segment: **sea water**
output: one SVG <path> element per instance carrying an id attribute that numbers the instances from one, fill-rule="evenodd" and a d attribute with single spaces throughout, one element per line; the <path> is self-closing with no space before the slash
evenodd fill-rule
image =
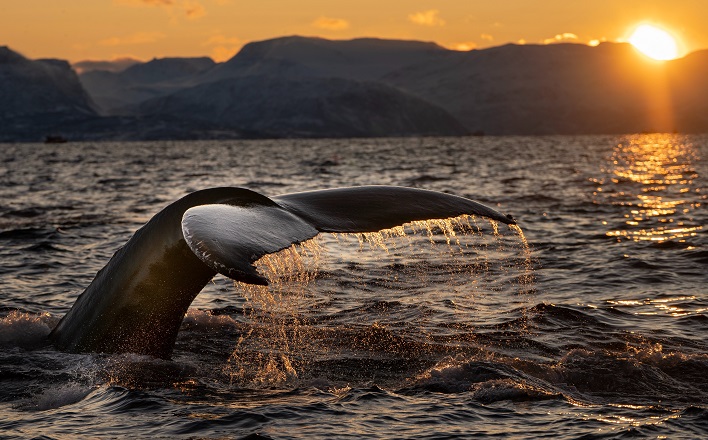
<path id="1" fill-rule="evenodd" d="M 33 144 L 0 144 L 0 438 L 481 438 L 701 438 L 708 435 L 708 245 L 706 199 L 708 136 L 658 135 L 307 140 Z M 268 288 L 238 284 L 219 276 L 196 298 L 185 318 L 170 361 L 146 356 L 60 353 L 46 343 L 47 334 L 110 257 L 151 215 L 188 192 L 213 186 L 241 186 L 269 195 L 324 188 L 368 184 L 402 185 L 448 192 L 477 200 L 518 218 L 518 230 L 477 217 L 416 224 L 370 235 L 326 234 L 258 262 L 259 270 L 272 281 Z"/>

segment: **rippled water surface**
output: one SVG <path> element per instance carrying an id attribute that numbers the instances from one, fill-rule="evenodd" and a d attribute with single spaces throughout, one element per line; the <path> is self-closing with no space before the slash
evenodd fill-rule
<path id="1" fill-rule="evenodd" d="M 342 140 L 116 143 L 0 146 L 0 438 L 479 438 L 702 438 L 708 436 L 708 254 L 706 192 L 708 136 L 640 135 L 613 137 L 508 137 Z M 242 186 L 269 195 L 323 188 L 366 184 L 404 185 L 449 192 L 481 201 L 516 217 L 523 233 L 478 217 L 411 225 L 402 230 L 362 236 L 328 234 L 260 261 L 258 268 L 272 280 L 269 288 L 246 286 L 218 277 L 198 296 L 184 320 L 171 360 L 134 355 L 70 354 L 57 351 L 45 342 L 48 333 L 114 252 L 160 209 L 190 191 L 215 186 Z"/>

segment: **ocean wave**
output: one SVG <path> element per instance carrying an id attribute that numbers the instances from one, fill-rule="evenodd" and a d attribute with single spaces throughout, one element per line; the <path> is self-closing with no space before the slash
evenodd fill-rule
<path id="1" fill-rule="evenodd" d="M 17 407 L 23 410 L 44 411 L 74 404 L 83 400 L 93 391 L 93 387 L 78 383 L 67 383 L 59 385 L 45 388 L 33 396 L 18 403 Z"/>
<path id="2" fill-rule="evenodd" d="M 48 345 L 47 338 L 52 328 L 56 325 L 57 319 L 53 317 L 48 313 L 38 314 L 28 313 L 17 310 L 12 310 L 4 316 L 0 318 L 0 347 L 19 347 L 27 349 Z"/>

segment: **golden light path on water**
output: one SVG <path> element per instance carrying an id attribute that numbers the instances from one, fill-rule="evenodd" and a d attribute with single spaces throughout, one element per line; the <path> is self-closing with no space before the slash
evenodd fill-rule
<path id="1" fill-rule="evenodd" d="M 247 303 L 244 313 L 249 325 L 249 331 L 239 338 L 225 368 L 233 382 L 257 386 L 270 386 L 286 383 L 298 377 L 312 359 L 338 358 L 342 352 L 373 353 L 390 352 L 400 356 L 420 357 L 423 353 L 408 351 L 415 344 L 415 350 L 426 350 L 427 340 L 438 330 L 456 322 L 430 322 L 436 317 L 417 311 L 422 303 L 438 308 L 440 303 L 452 308 L 462 324 L 467 315 L 476 316 L 487 294 L 495 291 L 493 302 L 500 302 L 499 295 L 505 295 L 509 311 L 527 302 L 534 291 L 533 265 L 529 246 L 520 227 L 510 226 L 511 235 L 501 233 L 497 222 L 485 219 L 481 223 L 473 215 L 453 218 L 418 221 L 378 232 L 358 234 L 326 234 L 266 256 L 256 262 L 257 269 L 269 280 L 269 287 L 235 283 Z M 362 312 L 361 327 L 336 325 L 336 315 L 362 306 L 372 302 L 376 312 Z M 388 300 L 396 302 L 413 315 L 400 322 L 395 316 L 387 316 Z M 331 277 L 326 271 L 340 270 L 340 274 Z M 405 341 L 410 338 L 419 342 L 414 344 Z M 505 308 L 496 304 L 495 312 Z M 401 330 L 406 338 L 396 335 Z"/>
<path id="2" fill-rule="evenodd" d="M 696 251 L 690 239 L 702 233 L 705 226 L 694 219 L 697 210 L 704 209 L 706 195 L 701 187 L 697 166 L 701 158 L 696 147 L 683 136 L 676 134 L 644 134 L 629 136 L 616 145 L 602 170 L 604 177 L 589 179 L 597 185 L 593 193 L 594 203 L 601 208 L 608 204 L 620 208 L 621 217 L 605 217 L 601 222 L 608 227 L 606 235 L 620 241 L 628 240 L 658 246 L 680 246 L 687 251 Z M 676 296 L 647 296 L 612 299 L 606 301 L 607 305 L 638 315 L 665 315 L 678 318 L 706 313 L 705 307 L 696 305 L 698 298 L 692 293 Z M 634 258 L 630 247 L 623 258 Z M 645 264 L 655 264 L 647 260 Z"/>
<path id="3" fill-rule="evenodd" d="M 694 164 L 699 160 L 697 149 L 690 143 L 683 142 L 679 136 L 667 134 L 629 136 L 627 141 L 616 146 L 609 161 L 609 166 L 602 170 L 608 177 L 590 180 L 598 184 L 594 195 L 596 199 L 609 199 L 611 204 L 627 207 L 624 217 L 624 226 L 607 232 L 608 236 L 639 241 L 665 242 L 671 240 L 684 241 L 685 238 L 694 236 L 703 229 L 703 225 L 693 224 L 691 215 L 693 211 L 701 207 L 705 198 L 700 187 L 695 184 L 698 175 Z M 607 224 L 609 218 L 602 223 Z"/>

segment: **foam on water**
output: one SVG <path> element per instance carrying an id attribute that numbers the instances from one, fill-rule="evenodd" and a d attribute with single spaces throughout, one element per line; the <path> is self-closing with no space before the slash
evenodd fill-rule
<path id="1" fill-rule="evenodd" d="M 0 347 L 16 347 L 29 348 L 41 346 L 47 344 L 47 337 L 57 320 L 51 317 L 50 313 L 36 314 L 26 313 L 15 310 L 0 318 Z"/>
<path id="2" fill-rule="evenodd" d="M 226 327 L 238 327 L 239 323 L 233 318 L 227 315 L 215 315 L 212 311 L 190 308 L 185 315 L 182 326 L 191 330 L 198 330 L 207 332 L 216 330 L 217 331 L 222 330 Z"/>

